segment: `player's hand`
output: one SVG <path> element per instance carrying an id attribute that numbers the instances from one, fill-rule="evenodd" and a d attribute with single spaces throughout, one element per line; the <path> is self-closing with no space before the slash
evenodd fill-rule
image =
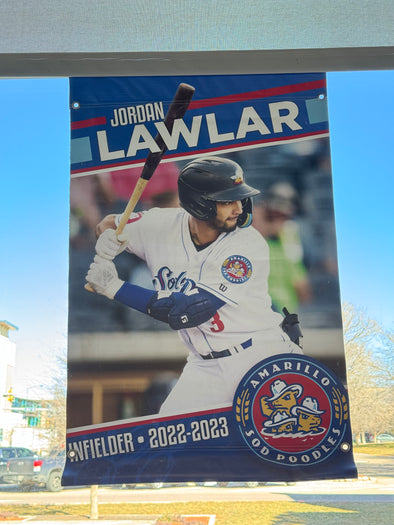
<path id="1" fill-rule="evenodd" d="M 101 257 L 110 261 L 111 261 L 119 254 L 126 249 L 127 245 L 127 239 L 122 238 L 120 239 L 118 238 L 114 229 L 106 229 L 99 237 L 96 243 L 95 249 L 97 254 Z"/>
<path id="2" fill-rule="evenodd" d="M 118 290 L 120 289 L 124 282 L 125 281 L 120 280 L 115 266 L 113 262 L 96 255 L 93 262 L 90 267 L 86 277 L 87 282 L 92 286 L 97 293 L 104 295 L 110 299 L 113 299 Z"/>
<path id="3" fill-rule="evenodd" d="M 135 229 L 134 223 L 139 220 L 142 216 L 141 212 L 137 213 L 135 213 L 131 214 L 129 221 L 123 228 L 122 232 L 117 235 L 117 238 L 120 243 L 127 245 L 130 241 L 130 240 L 133 236 L 133 231 L 134 233 Z"/>

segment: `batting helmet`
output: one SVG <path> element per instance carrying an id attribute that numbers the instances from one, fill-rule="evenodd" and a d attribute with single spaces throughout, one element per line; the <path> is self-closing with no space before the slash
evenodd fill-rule
<path id="1" fill-rule="evenodd" d="M 236 224 L 241 227 L 249 226 L 252 221 L 252 204 L 251 197 L 257 195 L 260 191 L 246 184 L 244 180 L 243 169 L 235 162 L 228 159 L 211 156 L 194 160 L 186 165 L 182 170 L 178 179 L 178 188 L 180 205 L 194 217 L 204 221 L 216 216 L 216 202 L 241 201 L 243 210 Z"/>

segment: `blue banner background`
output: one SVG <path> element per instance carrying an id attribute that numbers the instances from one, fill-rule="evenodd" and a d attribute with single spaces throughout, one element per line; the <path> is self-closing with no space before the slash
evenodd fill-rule
<path id="1" fill-rule="evenodd" d="M 175 148 L 170 149 L 164 158 L 179 158 L 205 152 L 250 147 L 273 141 L 281 141 L 328 133 L 328 119 L 326 101 L 325 74 L 320 73 L 311 74 L 214 76 L 82 78 L 70 78 L 70 100 L 72 128 L 71 147 L 72 173 L 93 172 L 101 169 L 140 165 L 150 150 L 140 144 L 135 154 L 129 155 L 127 150 L 136 124 L 154 138 L 158 132 L 155 123 L 164 120 L 157 114 L 147 116 L 145 112 L 147 105 L 160 104 L 165 114 L 180 82 L 191 84 L 195 89 L 195 95 L 183 120 L 190 131 L 194 119 L 201 117 L 201 123 L 195 135 L 198 144 L 189 146 L 181 136 Z M 269 104 L 284 103 L 285 107 L 271 110 L 282 118 L 288 111 L 286 104 L 291 103 L 298 113 L 296 117 L 298 129 L 291 129 L 286 123 L 278 130 L 274 131 Z M 255 125 L 261 130 L 249 128 L 245 137 L 236 138 L 243 110 L 252 107 L 252 122 L 244 116 L 247 122 L 254 124 L 254 116 L 263 122 Z M 104 132 L 111 159 L 105 160 L 99 146 L 97 132 Z M 127 108 L 135 108 L 139 106 L 142 111 L 140 118 L 133 117 L 131 123 L 127 116 Z M 118 123 L 118 110 L 129 120 L 121 125 L 110 125 Z M 207 121 L 207 114 L 215 121 L 210 125 Z"/>

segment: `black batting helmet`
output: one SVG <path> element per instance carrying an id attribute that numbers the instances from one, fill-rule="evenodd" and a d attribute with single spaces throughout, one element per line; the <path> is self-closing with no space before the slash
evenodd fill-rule
<path id="1" fill-rule="evenodd" d="M 241 201 L 243 210 L 237 221 L 238 226 L 243 227 L 249 226 L 252 220 L 252 204 L 251 197 L 261 192 L 245 183 L 242 168 L 234 161 L 224 158 L 210 156 L 193 160 L 182 169 L 178 179 L 179 200 L 182 207 L 194 217 L 201 220 L 206 220 L 216 216 L 216 202 Z"/>

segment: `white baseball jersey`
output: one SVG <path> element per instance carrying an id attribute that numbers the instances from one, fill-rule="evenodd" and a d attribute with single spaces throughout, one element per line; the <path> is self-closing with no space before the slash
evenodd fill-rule
<path id="1" fill-rule="evenodd" d="M 283 341 L 284 334 L 279 326 L 283 317 L 271 309 L 271 299 L 268 292 L 269 254 L 267 243 L 258 231 L 251 227 L 220 234 L 216 241 L 199 251 L 192 242 L 188 223 L 189 215 L 185 210 L 178 208 L 159 209 L 154 208 L 148 211 L 133 214 L 129 220 L 132 226 L 128 228 L 129 243 L 127 249 L 145 261 L 150 270 L 156 290 L 188 292 L 197 287 L 201 288 L 213 294 L 225 302 L 215 316 L 199 326 L 180 330 L 178 333 L 191 352 L 196 352 L 201 355 L 208 354 L 212 351 L 220 351 L 239 345 L 251 337 L 256 342 Z"/>

